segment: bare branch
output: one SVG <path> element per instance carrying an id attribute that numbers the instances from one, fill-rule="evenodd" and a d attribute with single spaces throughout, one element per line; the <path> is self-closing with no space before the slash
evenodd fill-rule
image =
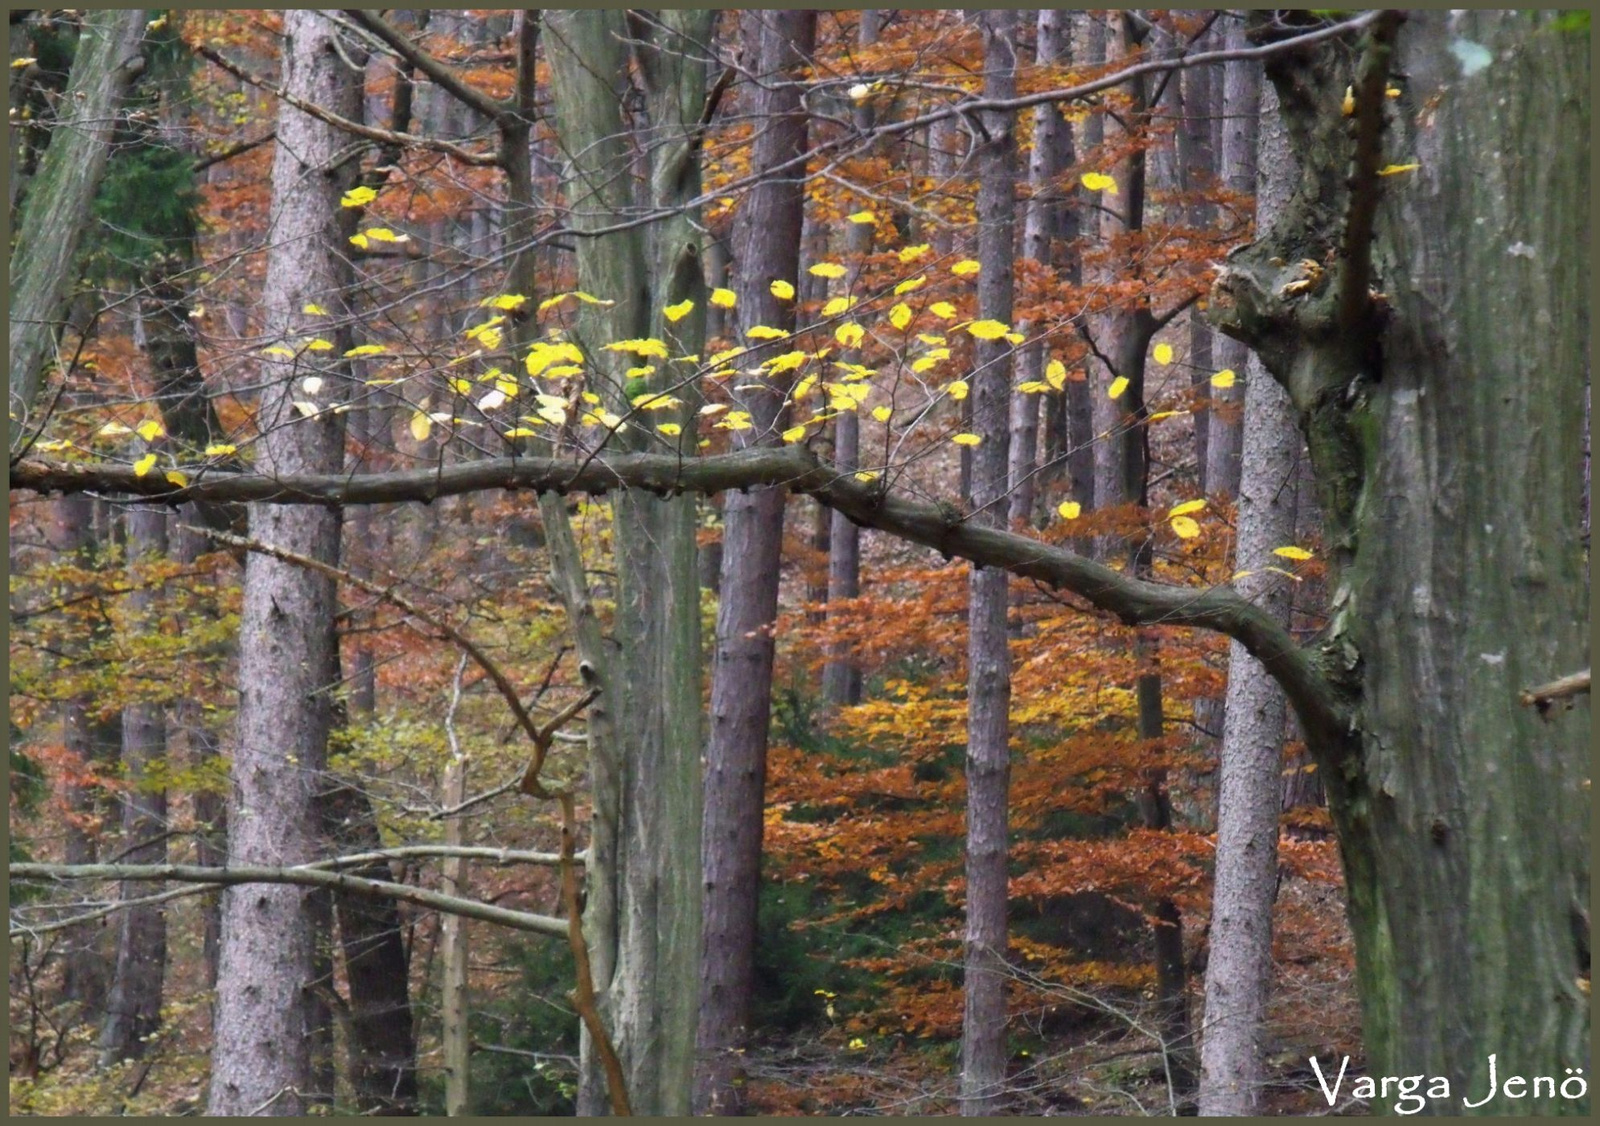
<path id="1" fill-rule="evenodd" d="M 376 12 L 362 9 L 345 9 L 345 14 L 358 25 L 381 40 L 441 88 L 466 105 L 497 123 L 512 110 L 510 106 L 480 91 L 463 81 L 452 68 L 419 47 Z"/>
<path id="2" fill-rule="evenodd" d="M 1525 690 L 1520 696 L 1520 703 L 1524 706 L 1536 706 L 1543 712 L 1557 700 L 1573 697 L 1590 692 L 1590 669 L 1585 669 L 1546 684 Z"/>

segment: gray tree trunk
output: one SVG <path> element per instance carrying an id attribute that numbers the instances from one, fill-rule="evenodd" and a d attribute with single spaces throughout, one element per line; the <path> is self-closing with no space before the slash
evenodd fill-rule
<path id="1" fill-rule="evenodd" d="M 10 409 L 18 423 L 11 428 L 12 447 L 30 432 L 28 425 L 55 344 L 68 289 L 76 276 L 76 251 L 108 156 L 116 115 L 131 80 L 144 66 L 138 51 L 148 13 L 143 9 L 89 10 L 85 15 L 68 87 L 60 102 L 62 110 L 18 217 L 10 263 L 9 313 Z"/>
<path id="2" fill-rule="evenodd" d="M 290 865 L 313 860 L 322 838 L 318 802 L 332 713 L 328 691 L 338 665 L 333 629 L 336 606 L 334 583 L 326 577 L 254 552 L 246 560 L 241 624 L 239 734 L 233 757 L 228 849 L 229 865 Z M 280 885 L 230 888 L 223 896 L 223 929 L 209 1113 L 213 1115 L 299 1115 L 332 1092 L 317 1090 L 314 1042 L 321 1034 L 313 994 L 323 907 L 307 889 Z M 279 109 L 272 177 L 272 233 L 263 298 L 266 333 L 291 345 L 316 332 L 301 309 L 312 301 L 342 315 L 350 274 L 344 248 L 349 211 L 338 202 L 357 172 L 343 133 L 285 103 Z M 343 462 L 343 415 L 302 418 L 290 401 L 308 398 L 301 381 L 315 370 L 325 381 L 316 401 L 329 406 L 346 392 L 343 364 L 322 365 L 309 352 L 292 360 L 263 359 L 257 463 L 265 472 L 337 471 Z M 353 42 L 341 43 L 331 13 L 293 9 L 284 19 L 283 80 L 289 92 L 348 118 L 360 114 L 361 73 L 348 67 L 342 55 L 360 56 Z M 328 562 L 338 558 L 340 517 L 337 511 L 252 504 L 248 518 L 253 539 Z M 335 338 L 335 356 L 348 344 Z"/>
<path id="3" fill-rule="evenodd" d="M 966 906 L 963 1030 L 961 1052 L 961 1113 L 966 1116 L 993 1114 L 1005 1104 L 1006 1035 L 1010 669 L 1007 623 L 1008 573 L 974 566 L 969 580 L 968 611 Z M 1012 323 L 1015 208 L 1015 114 L 990 112 L 981 118 L 987 138 L 979 146 L 979 247 L 978 316 Z M 996 528 L 1005 526 L 1013 347 L 1003 339 L 975 343 L 972 385 L 973 431 L 982 438 L 972 458 L 973 521 Z M 1018 18 L 1015 11 L 986 11 L 980 16 L 984 40 L 985 96 L 994 100 L 1016 95 Z"/>
<path id="4" fill-rule="evenodd" d="M 1338 245 L 1350 206 L 1350 123 L 1338 111 L 1356 59 L 1383 55 L 1330 48 L 1268 64 L 1303 174 L 1279 224 L 1228 264 L 1210 303 L 1216 324 L 1253 344 L 1294 401 L 1317 473 L 1327 538 L 1332 615 L 1321 652 L 1351 710 L 1348 724 L 1300 714 L 1324 781 L 1343 850 L 1369 1074 L 1445 1076 L 1455 1097 L 1432 1108 L 1441 1113 L 1526 1113 L 1505 1075 L 1562 1077 L 1589 1066 L 1589 1002 L 1579 982 L 1589 963 L 1589 701 L 1546 715 L 1518 703 L 1519 690 L 1588 665 L 1588 586 L 1580 526 L 1583 374 L 1588 346 L 1589 36 L 1559 28 L 1554 12 L 1411 12 L 1399 28 L 1392 73 L 1405 78 L 1372 163 L 1416 163 L 1414 170 L 1377 180 L 1372 282 L 1388 297 L 1364 303 L 1364 278 L 1344 289 L 1345 254 L 1319 294 L 1285 294 L 1307 246 Z M 1563 1112 L 1586 1114 L 1588 1097 L 1561 1103 Z M 1490 1091 L 1491 1057 L 1503 1083 Z"/>
<path id="5" fill-rule="evenodd" d="M 1181 116 L 1177 137 L 1177 174 L 1182 190 L 1193 195 L 1210 190 L 1217 177 L 1217 156 L 1211 144 L 1212 124 L 1221 109 L 1222 75 L 1214 65 L 1187 69 L 1181 73 Z M 1192 392 L 1200 396 L 1208 395 L 1215 354 L 1214 334 L 1201 312 L 1192 308 L 1185 316 L 1188 326 Z M 1205 411 L 1192 414 L 1196 477 L 1201 494 L 1207 491 L 1206 475 L 1209 443 L 1209 415 Z M 1195 199 L 1187 206 L 1185 220 L 1194 231 L 1208 234 L 1215 223 L 1215 208 L 1205 200 Z M 1214 30 L 1206 33 L 1194 48 L 1200 51 L 1216 49 Z"/>
<path id="6" fill-rule="evenodd" d="M 704 841 L 704 946 L 701 974 L 699 1046 L 703 1061 L 696 1088 L 697 1110 L 736 1114 L 744 1101 L 737 1054 L 745 1042 L 753 979 L 763 823 L 763 804 L 785 491 L 759 487 L 725 496 L 722 576 L 712 671 L 711 720 L 705 772 Z M 757 323 L 792 329 L 793 309 L 768 291 L 772 278 L 797 281 L 804 197 L 800 179 L 787 175 L 758 181 L 741 202 L 734 239 L 740 333 Z M 755 73 L 775 81 L 808 63 L 815 33 L 816 13 L 808 10 L 748 10 L 744 17 L 744 58 Z M 750 167 L 759 175 L 805 151 L 808 124 L 797 85 L 762 85 L 752 90 L 750 111 L 762 125 L 753 144 Z M 788 375 L 763 390 L 744 392 L 740 405 L 751 414 L 753 429 L 734 434 L 740 446 L 776 443 Z"/>
<path id="7" fill-rule="evenodd" d="M 1226 62 L 1223 68 L 1221 179 L 1229 191 L 1254 197 L 1258 191 L 1257 139 L 1261 80 L 1260 64 L 1252 59 Z M 1233 497 L 1239 490 L 1243 390 L 1242 381 L 1250 352 L 1245 344 L 1224 335 L 1216 343 L 1215 359 L 1218 370 L 1233 370 L 1241 381 L 1229 389 L 1207 388 L 1214 407 L 1206 413 L 1207 446 L 1204 490 L 1213 495 Z M 1228 19 L 1223 44 L 1230 50 L 1248 47 L 1242 19 Z M 1241 228 L 1239 242 L 1243 242 L 1246 232 Z"/>
<path id="8" fill-rule="evenodd" d="M 160 1026 L 167 941 L 165 906 L 142 903 L 119 912 L 115 966 L 99 1043 L 102 1067 L 143 1057 L 148 1037 Z M 122 797 L 120 861 L 133 864 L 164 864 L 167 854 L 167 798 L 162 769 L 167 749 L 165 708 L 161 702 L 138 702 L 124 707 L 122 756 L 128 790 Z M 166 513 L 158 508 L 140 508 L 129 511 L 128 560 L 149 562 L 164 559 L 167 547 Z M 145 583 L 127 596 L 128 611 L 137 630 L 151 629 L 155 623 L 144 621 L 156 608 L 155 590 Z M 124 881 L 120 893 L 123 899 L 141 898 L 160 891 Z"/>
<path id="9" fill-rule="evenodd" d="M 1202 1116 L 1262 1114 L 1265 1061 L 1265 1022 L 1272 978 L 1272 911 L 1276 894 L 1282 754 L 1286 731 L 1286 707 L 1282 689 L 1240 644 L 1230 646 L 1224 728 L 1220 759 L 1220 794 L 1199 1098 Z M 1235 571 L 1247 571 L 1235 587 L 1284 625 L 1288 624 L 1293 582 L 1269 568 L 1281 563 L 1272 550 L 1295 542 L 1296 480 L 1301 440 L 1289 395 L 1251 355 L 1246 393 L 1238 506 Z M 1264 230 L 1275 221 L 1297 179 L 1295 159 L 1278 112 L 1278 101 L 1269 84 L 1262 90 L 1260 140 L 1264 180 L 1257 204 L 1257 225 Z"/>

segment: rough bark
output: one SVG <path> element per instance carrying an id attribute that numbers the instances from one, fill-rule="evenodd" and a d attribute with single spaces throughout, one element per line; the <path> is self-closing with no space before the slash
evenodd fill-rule
<path id="1" fill-rule="evenodd" d="M 992 1114 L 1004 1106 L 1006 1050 L 1010 658 L 1007 627 L 1008 576 L 1004 571 L 974 567 L 968 583 L 966 910 L 963 1029 L 961 1051 L 961 1111 L 964 1116 Z M 1012 323 L 1015 208 L 1015 114 L 988 112 L 981 117 L 985 138 L 978 147 L 979 317 Z M 1005 526 L 1013 348 L 1001 340 L 976 344 L 972 382 L 973 431 L 983 439 L 972 453 L 973 521 L 990 526 Z M 1015 97 L 1017 64 L 1017 14 L 1013 11 L 985 11 L 980 18 L 984 40 L 985 96 L 995 98 Z"/>
<path id="2" fill-rule="evenodd" d="M 768 486 L 726 496 L 724 504 L 723 565 L 712 670 L 711 717 L 705 774 L 704 831 L 704 947 L 701 966 L 699 1048 L 703 1061 L 696 1082 L 697 1110 L 736 1114 L 744 1105 L 736 1054 L 745 1041 L 753 982 L 771 686 L 785 492 Z M 804 197 L 800 179 L 777 176 L 757 182 L 741 202 L 734 238 L 740 333 L 758 323 L 793 329 L 794 311 L 768 291 L 774 277 L 797 283 Z M 744 57 L 754 73 L 774 83 L 808 62 L 815 34 L 816 12 L 795 10 L 745 12 Z M 807 125 L 798 85 L 763 84 L 750 92 L 750 111 L 761 124 L 750 153 L 753 174 L 794 159 L 806 147 Z M 739 447 L 777 442 L 787 375 L 765 389 L 745 392 L 741 406 L 750 413 L 753 429 L 734 434 Z"/>
<path id="3" fill-rule="evenodd" d="M 167 941 L 165 907 L 160 904 L 138 904 L 120 911 L 114 972 L 99 1043 L 102 1067 L 144 1056 L 147 1039 L 160 1025 Z M 167 793 L 161 779 L 166 750 L 166 717 L 163 703 L 143 700 L 123 708 L 122 759 L 128 788 L 122 796 L 120 859 L 137 864 L 163 864 L 167 853 Z M 167 553 L 166 514 L 156 508 L 128 513 L 128 558 L 131 563 L 160 561 Z M 143 583 L 127 596 L 127 608 L 136 629 L 142 632 L 151 628 L 145 617 L 155 611 L 155 589 Z M 124 883 L 120 896 L 128 900 L 152 893 Z"/>
<path id="4" fill-rule="evenodd" d="M 1258 189 L 1257 141 L 1261 80 L 1260 65 L 1252 59 L 1223 63 L 1221 179 L 1228 191 L 1254 198 Z M 1204 488 L 1210 495 L 1233 496 L 1239 489 L 1243 388 L 1238 382 L 1232 389 L 1207 389 L 1214 406 L 1206 412 L 1207 446 Z M 1218 370 L 1232 370 L 1242 378 L 1250 353 L 1246 344 L 1224 335 L 1216 343 L 1215 357 Z M 1234 49 L 1248 46 L 1242 19 L 1229 19 L 1225 31 L 1225 48 Z M 1241 229 L 1239 242 L 1243 242 L 1246 231 Z"/>
<path id="5" fill-rule="evenodd" d="M 468 952 L 465 920 L 447 915 L 440 922 L 441 1002 L 442 1039 L 445 1074 L 445 1110 L 447 1116 L 461 1116 L 467 1113 L 470 1097 L 470 1035 L 468 1001 Z M 443 798 L 447 807 L 458 807 L 466 798 L 467 759 L 457 752 L 447 766 Z M 466 889 L 465 860 L 453 857 L 441 864 L 441 890 L 448 895 L 461 896 Z M 459 846 L 462 841 L 462 817 L 458 815 L 445 819 L 445 844 Z M 459 674 L 456 693 L 446 727 L 453 724 L 454 705 L 459 699 Z"/>
<path id="6" fill-rule="evenodd" d="M 228 866 L 302 864 L 316 855 L 321 837 L 317 800 L 331 719 L 328 692 L 337 660 L 332 627 L 337 606 L 331 579 L 253 552 L 246 562 L 241 623 L 239 737 L 233 754 Z M 284 885 L 228 889 L 223 896 L 223 929 L 209 1114 L 299 1115 L 327 1092 L 315 1090 L 314 1043 L 320 1025 L 310 984 L 317 978 L 319 911 L 314 890 Z M 349 278 L 339 197 L 356 174 L 343 133 L 284 102 L 280 108 L 272 173 L 274 242 L 269 252 L 263 303 L 268 334 L 294 340 L 313 331 L 301 308 L 311 301 L 341 313 Z M 336 471 L 343 461 L 342 415 L 302 419 L 289 404 L 298 397 L 307 361 L 266 360 L 258 414 L 263 435 L 256 447 L 259 465 L 275 472 Z M 359 114 L 360 76 L 344 63 L 329 13 L 295 10 L 284 15 L 283 81 L 290 93 L 348 118 Z M 257 505 L 248 513 L 251 537 L 314 558 L 337 559 L 340 518 L 338 511 Z M 333 366 L 324 374 L 330 400 L 343 392 L 343 370 Z"/>
<path id="7" fill-rule="evenodd" d="M 1266 1056 L 1265 1023 L 1272 980 L 1272 911 L 1276 896 L 1281 773 L 1287 716 L 1282 690 L 1241 646 L 1230 647 L 1223 739 L 1220 754 L 1220 794 L 1199 1098 L 1201 1116 L 1262 1114 Z M 1278 571 L 1272 550 L 1295 542 L 1296 482 L 1301 440 L 1288 394 L 1252 355 L 1245 396 L 1234 570 L 1248 572 L 1236 581 L 1236 588 L 1287 628 L 1293 583 Z M 1260 98 L 1260 149 L 1265 177 L 1257 202 L 1257 225 L 1264 229 L 1274 222 L 1297 178 L 1294 160 L 1270 85 Z"/>
<path id="8" fill-rule="evenodd" d="M 1316 468 L 1329 548 L 1332 617 L 1325 646 L 1327 664 L 1357 706 L 1353 728 L 1329 729 L 1303 721 L 1341 835 L 1370 1073 L 1442 1076 L 1476 1102 L 1487 1093 L 1490 1054 L 1499 1054 L 1500 1074 L 1560 1076 L 1589 1062 L 1588 1004 L 1578 980 L 1588 961 L 1588 702 L 1547 721 L 1517 704 L 1517 687 L 1586 663 L 1588 599 L 1580 529 L 1583 370 L 1588 340 L 1587 190 L 1589 57 L 1587 35 L 1558 30 L 1551 12 L 1413 13 L 1399 30 L 1392 72 L 1405 82 L 1392 112 L 1382 94 L 1388 55 L 1380 33 L 1356 57 L 1320 49 L 1269 66 L 1303 176 L 1280 223 L 1229 264 L 1211 303 L 1220 327 L 1253 343 L 1292 398 Z M 1320 287 L 1306 294 L 1284 291 L 1306 271 L 1295 264 L 1346 244 Z M 1346 86 L 1358 86 L 1356 134 L 1377 139 L 1357 160 L 1339 106 Z M 1365 242 L 1350 234 L 1373 218 L 1372 280 L 1388 297 L 1365 302 Z M 1472 1111 L 1503 1114 L 1526 1108 L 1502 1088 Z M 1373 174 L 1389 161 L 1420 166 L 1391 178 Z M 1453 1100 L 1431 1109 L 1454 1114 L 1465 1105 Z M 1584 1114 L 1587 1098 L 1560 1107 Z"/>
<path id="9" fill-rule="evenodd" d="M 1181 115 L 1177 135 L 1177 171 L 1180 188 L 1190 196 L 1184 215 L 1186 224 L 1201 237 L 1209 235 L 1215 223 L 1215 208 L 1201 194 L 1213 188 L 1217 177 L 1217 155 L 1211 143 L 1212 123 L 1221 111 L 1222 74 L 1218 67 L 1208 66 L 1181 71 Z M 1193 309 L 1187 314 L 1192 393 L 1202 397 L 1208 395 L 1215 353 L 1214 333 L 1201 312 Z M 1207 491 L 1206 476 L 1210 431 L 1208 412 L 1197 411 L 1193 414 L 1195 462 L 1195 477 L 1202 495 Z M 1195 46 L 1199 52 L 1214 48 L 1215 30 L 1209 30 Z"/>
<path id="10" fill-rule="evenodd" d="M 68 287 L 76 278 L 76 253 L 109 152 L 117 111 L 132 79 L 144 66 L 138 51 L 148 13 L 141 9 L 88 11 L 85 15 L 68 87 L 60 103 L 63 109 L 20 210 L 10 262 L 9 394 L 11 411 L 18 423 L 11 431 L 12 446 L 27 435 L 47 363 L 54 349 Z"/>

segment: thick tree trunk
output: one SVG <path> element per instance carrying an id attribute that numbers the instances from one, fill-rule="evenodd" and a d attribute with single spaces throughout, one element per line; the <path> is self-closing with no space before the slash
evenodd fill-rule
<path id="1" fill-rule="evenodd" d="M 337 665 L 333 626 L 336 604 L 333 582 L 323 575 L 253 552 L 246 561 L 241 627 L 239 731 L 232 763 L 233 800 L 229 815 L 229 865 L 292 865 L 315 859 L 322 838 L 317 801 L 331 720 L 328 688 Z M 317 1090 L 313 1056 L 320 1023 L 310 985 L 318 976 L 319 907 L 312 892 L 291 886 L 232 887 L 223 895 L 223 930 L 209 1114 L 298 1115 L 329 1092 Z M 313 331 L 301 308 L 312 301 L 341 314 L 350 274 L 343 248 L 349 212 L 338 203 L 356 171 L 343 133 L 284 103 L 279 112 L 273 170 L 272 243 L 263 295 L 267 333 L 292 344 Z M 290 401 L 308 397 L 301 384 L 316 362 L 307 354 L 291 361 L 264 360 L 257 462 L 268 472 L 337 471 L 343 460 L 342 414 L 302 419 Z M 336 45 L 337 27 L 329 13 L 295 10 L 284 15 L 283 75 L 288 91 L 348 118 L 359 114 L 360 74 L 348 68 L 341 54 L 359 53 L 350 42 Z M 254 505 L 248 514 L 252 538 L 313 558 L 338 559 L 339 511 Z M 341 365 L 320 373 L 328 405 L 344 392 Z"/>
<path id="2" fill-rule="evenodd" d="M 1272 979 L 1272 912 L 1277 889 L 1280 785 L 1287 712 L 1282 689 L 1240 644 L 1230 646 L 1224 728 L 1220 758 L 1220 793 L 1200 1086 L 1200 1113 L 1205 1116 L 1262 1114 L 1266 1048 L 1265 1023 Z M 1295 543 L 1295 497 L 1301 439 L 1288 395 L 1252 355 L 1245 397 L 1235 565 L 1237 589 L 1287 627 L 1293 583 L 1277 571 L 1274 549 Z M 1264 229 L 1273 223 L 1297 180 L 1295 163 L 1270 85 L 1261 96 L 1260 139 L 1264 183 L 1258 199 L 1257 224 Z"/>
<path id="3" fill-rule="evenodd" d="M 1257 139 L 1261 81 L 1259 64 L 1252 59 L 1226 62 L 1223 69 L 1221 179 L 1231 192 L 1254 197 L 1258 190 Z M 1204 488 L 1209 494 L 1233 497 L 1239 490 L 1243 386 L 1239 382 L 1231 389 L 1206 388 L 1214 407 L 1206 412 L 1207 446 Z M 1246 345 L 1225 335 L 1217 341 L 1215 357 L 1218 370 L 1232 370 L 1242 379 L 1250 353 Z M 1229 50 L 1248 47 L 1242 19 L 1228 19 L 1223 45 Z"/>
<path id="4" fill-rule="evenodd" d="M 1545 717 L 1517 702 L 1520 688 L 1587 664 L 1588 590 L 1580 531 L 1582 398 L 1588 334 L 1589 37 L 1558 29 L 1554 12 L 1414 12 L 1399 29 L 1392 74 L 1405 77 L 1399 99 L 1382 98 L 1382 45 L 1360 52 L 1374 97 L 1357 99 L 1356 123 L 1393 113 L 1362 168 L 1415 163 L 1393 177 L 1358 176 L 1351 206 L 1349 128 L 1338 107 L 1353 79 L 1347 54 L 1330 49 L 1269 64 L 1303 176 L 1283 219 L 1219 278 L 1212 309 L 1221 327 L 1254 343 L 1295 404 L 1316 465 L 1330 554 L 1331 607 L 1325 661 L 1354 703 L 1353 731 L 1301 719 L 1325 780 L 1344 858 L 1370 1074 L 1445 1076 L 1453 1098 L 1431 1104 L 1436 1113 L 1524 1113 L 1530 1104 L 1507 1095 L 1506 1075 L 1563 1077 L 1589 1065 L 1588 1000 L 1579 985 L 1589 961 L 1589 706 Z M 1318 293 L 1285 293 L 1307 251 L 1333 244 L 1376 192 L 1372 280 L 1388 297 L 1366 304 L 1365 278 L 1345 288 L 1345 271 L 1365 247 L 1343 256 Z M 1540 1107 L 1585 1113 L 1587 1098 Z M 1491 1057 L 1502 1084 L 1490 1092 Z"/>
<path id="5" fill-rule="evenodd" d="M 162 904 L 142 904 L 123 909 L 118 920 L 115 967 L 100 1039 L 101 1066 L 143 1057 L 148 1037 L 160 1026 L 167 941 L 166 914 Z M 167 749 L 165 708 L 161 702 L 137 702 L 124 707 L 122 757 L 128 789 L 122 798 L 122 845 L 119 861 L 136 864 L 163 864 L 167 856 L 167 797 L 162 768 Z M 167 546 L 166 513 L 158 508 L 135 509 L 129 512 L 128 558 L 130 562 L 158 562 L 165 557 Z M 155 590 L 144 583 L 127 596 L 127 609 L 137 631 L 150 631 L 155 623 L 145 620 L 156 608 Z M 120 894 L 125 900 L 146 896 L 160 891 L 124 881 Z"/>
<path id="6" fill-rule="evenodd" d="M 724 497 L 723 568 L 712 671 L 711 722 L 706 760 L 704 819 L 704 948 L 701 967 L 699 1046 L 702 1062 L 696 1085 L 696 1105 L 702 1112 L 737 1113 L 744 1101 L 737 1056 L 745 1041 L 753 980 L 763 821 L 763 803 L 785 491 L 761 487 Z M 797 282 L 804 199 L 801 180 L 789 174 L 756 183 L 741 203 L 735 234 L 739 328 L 762 324 L 792 329 L 794 311 L 768 291 L 772 278 Z M 812 50 L 816 21 L 813 10 L 746 11 L 743 54 L 754 73 L 776 81 L 806 64 Z M 762 85 L 751 92 L 750 112 L 764 124 L 753 145 L 751 168 L 758 175 L 805 151 L 808 125 L 797 85 Z M 754 429 L 734 434 L 740 445 L 773 444 L 780 426 L 787 375 L 767 389 L 746 392 L 741 404 L 750 414 Z"/>
<path id="7" fill-rule="evenodd" d="M 70 78 L 51 140 L 23 201 L 10 260 L 9 317 L 10 409 L 17 422 L 10 431 L 13 444 L 31 432 L 28 425 L 55 341 L 68 288 L 77 276 L 77 249 L 110 149 L 117 111 L 132 79 L 144 66 L 138 51 L 148 13 L 141 9 L 86 11 Z"/>
<path id="8" fill-rule="evenodd" d="M 1007 626 L 1007 572 L 972 567 L 968 596 L 966 915 L 963 1030 L 961 1052 L 961 1113 L 966 1116 L 993 1114 L 1004 1105 L 1006 1050 L 1010 660 Z M 1012 316 L 1015 209 L 1015 114 L 985 113 L 982 120 L 987 139 L 979 146 L 979 249 L 978 316 L 1010 324 Z M 973 520 L 991 527 L 1005 526 L 1013 349 L 1007 341 L 977 342 L 974 352 L 973 429 L 982 439 L 972 458 Z M 1016 96 L 1018 15 L 1013 11 L 987 11 L 980 15 L 984 38 L 985 97 L 999 100 Z"/>

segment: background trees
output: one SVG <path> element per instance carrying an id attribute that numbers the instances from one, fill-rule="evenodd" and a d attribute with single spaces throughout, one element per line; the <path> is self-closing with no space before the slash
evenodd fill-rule
<path id="1" fill-rule="evenodd" d="M 1407 1063 L 1476 1086 L 1491 1033 L 1529 1043 L 1529 1072 L 1556 1073 L 1586 1056 L 1582 759 L 1588 711 L 1524 707 L 1519 690 L 1582 666 L 1581 496 L 1581 143 L 1550 158 L 1533 118 L 1586 137 L 1586 25 L 1572 19 L 1122 13 L 1081 17 L 1082 61 L 1064 65 L 1051 22 L 904 12 L 715 21 L 709 12 L 394 17 L 326 11 L 144 18 L 140 49 L 205 59 L 160 105 L 199 140 L 199 240 L 157 271 L 125 269 L 114 161 L 70 277 L 26 285 L 47 306 L 62 365 L 13 367 L 13 720 L 24 739 L 12 795 L 20 897 L 12 914 L 13 1101 L 29 1108 L 178 1109 L 208 1082 L 218 1108 L 684 1109 L 700 1043 L 706 1096 L 769 1110 L 1183 1108 L 1191 1026 L 1208 1051 L 1203 1110 L 1232 1098 L 1303 1110 L 1295 1060 L 1354 1049 L 1372 1074 Z M 1223 106 L 1249 100 L 1246 68 L 1266 67 L 1300 178 L 1246 251 L 1248 138 L 1222 139 L 1223 184 L 1204 175 L 1200 71 L 1216 38 L 1230 44 Z M 129 939 L 152 906 L 167 910 L 163 1025 L 138 1064 L 119 1063 L 138 973 L 118 954 L 111 1018 L 82 937 L 110 917 Z M 42 16 L 19 25 L 34 60 L 13 69 L 13 103 L 53 123 L 69 85 L 107 80 L 112 63 Z M 1273 870 L 1278 773 L 1307 761 L 1252 714 L 1279 684 L 1329 796 L 1329 811 L 1298 817 Z M 815 549 L 779 535 L 793 493 L 877 534 L 822 607 Z M 1259 519 L 1287 496 L 1281 383 L 1314 465 L 1323 532 Z M 249 537 L 160 559 L 150 500 L 184 506 L 167 539 L 229 528 L 249 501 Z M 206 918 L 192 892 L 227 882 L 215 1017 L 204 1006 Z M 1338 830 L 1365 1019 L 1358 1041 L 1339 919 L 1330 825 Z M 1265 365 L 1212 365 L 1185 314 L 1198 304 Z M 13 203 L 71 202 L 43 171 L 66 131 L 21 129 L 39 173 Z M 1226 396 L 1245 386 L 1241 506 L 1230 501 Z M 475 962 L 442 951 L 438 911 L 473 920 Z M 696 541 L 723 539 L 720 591 L 700 587 Z M 1040 201 L 1072 198 L 1079 231 L 1047 236 Z M 1250 943 L 1233 937 L 1230 886 L 1252 887 Z M 1214 704 L 1225 697 L 1221 807 L 1214 812 Z M 1022 141 L 1028 157 L 1027 221 L 1011 226 Z M 1467 172 L 1480 150 L 1518 155 L 1496 178 Z M 707 279 L 701 261 L 713 240 L 733 247 L 725 277 Z M 139 145 L 145 108 L 130 99 L 114 135 Z M 1280 958 L 1263 959 L 1269 877 Z M 451 1019 L 438 1018 L 438 960 L 448 965 Z M 428 1053 L 447 1034 L 449 1099 Z M 1237 838 L 1259 862 L 1230 884 Z M 38 505 L 51 488 L 110 498 Z M 1188 983 L 1210 956 L 1206 1009 Z M 230 871 L 210 869 L 225 822 Z M 1084 449 L 1107 450 L 1088 490 Z M 720 522 L 696 496 L 725 492 Z M 135 730 L 165 725 L 165 753 Z"/>

